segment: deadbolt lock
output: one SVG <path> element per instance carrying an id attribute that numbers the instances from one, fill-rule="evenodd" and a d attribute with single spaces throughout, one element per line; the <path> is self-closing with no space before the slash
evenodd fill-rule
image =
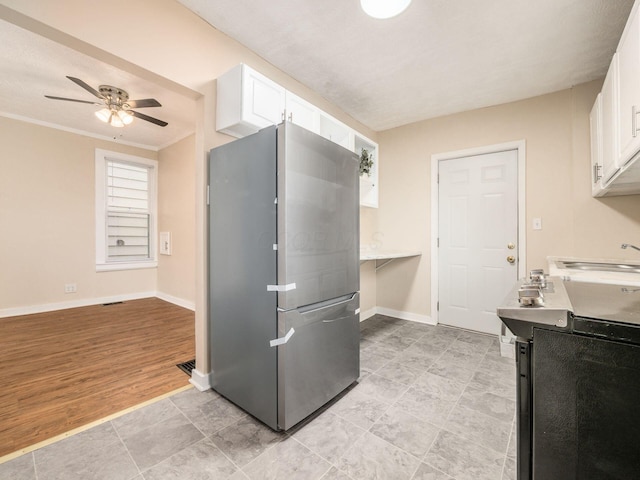
<path id="1" fill-rule="evenodd" d="M 507 260 L 510 264 L 514 264 L 516 259 L 515 260 L 515 256 L 509 256 L 508 255 Z"/>
<path id="2" fill-rule="evenodd" d="M 508 243 L 507 247 L 509 247 L 507 248 L 511 250 L 515 249 L 515 244 L 513 243 Z"/>

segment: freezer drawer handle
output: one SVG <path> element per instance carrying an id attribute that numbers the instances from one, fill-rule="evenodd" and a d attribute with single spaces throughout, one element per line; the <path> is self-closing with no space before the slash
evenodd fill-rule
<path id="1" fill-rule="evenodd" d="M 270 345 L 271 347 L 275 347 L 281 345 L 286 344 L 293 335 L 295 332 L 294 328 L 291 328 L 284 337 L 277 338 L 273 340 L 270 341 Z"/>
<path id="2" fill-rule="evenodd" d="M 287 291 L 296 289 L 296 283 L 290 283 L 292 284 L 280 285 L 267 285 L 267 291 L 285 292 Z"/>
<path id="3" fill-rule="evenodd" d="M 298 312 L 302 314 L 312 313 L 329 307 L 333 307 L 339 305 L 349 302 L 354 299 L 357 293 L 353 293 L 350 297 L 335 303 L 328 304 L 324 304 L 321 306 L 316 308 L 302 307 L 298 309 Z"/>

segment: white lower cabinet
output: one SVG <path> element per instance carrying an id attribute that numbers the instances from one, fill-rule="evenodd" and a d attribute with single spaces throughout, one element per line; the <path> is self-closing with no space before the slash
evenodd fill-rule
<path id="1" fill-rule="evenodd" d="M 265 127 L 278 124 L 285 119 L 316 133 L 360 155 L 365 148 L 374 161 L 369 173 L 365 173 L 360 176 L 360 205 L 374 208 L 378 208 L 378 176 L 379 164 L 378 145 L 325 112 L 244 64 L 240 64 L 217 79 L 216 130 L 239 138 L 256 132 Z"/>

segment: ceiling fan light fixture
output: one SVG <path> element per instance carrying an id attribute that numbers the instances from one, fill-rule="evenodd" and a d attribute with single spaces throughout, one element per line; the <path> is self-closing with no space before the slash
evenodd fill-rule
<path id="1" fill-rule="evenodd" d="M 361 7 L 367 15 L 377 19 L 386 19 L 394 17 L 400 14 L 408 7 L 412 0 L 360 0 Z"/>
<path id="2" fill-rule="evenodd" d="M 118 114 L 119 113 L 113 113 L 111 116 L 110 122 L 109 122 L 111 126 L 119 128 L 121 128 L 125 126 L 125 124 Z"/>
<path id="3" fill-rule="evenodd" d="M 128 125 L 132 123 L 133 119 L 133 115 L 131 115 L 128 111 L 122 110 L 117 111 L 117 115 L 124 125 Z"/>
<path id="4" fill-rule="evenodd" d="M 107 108 L 103 108 L 95 112 L 96 117 L 102 121 L 106 123 L 109 123 L 111 116 L 111 111 Z"/>

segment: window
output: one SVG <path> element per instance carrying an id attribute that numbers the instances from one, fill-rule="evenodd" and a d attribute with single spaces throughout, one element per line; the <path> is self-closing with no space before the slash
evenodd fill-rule
<path id="1" fill-rule="evenodd" d="M 148 268 L 157 266 L 156 251 L 156 201 L 157 161 L 96 149 L 96 270 L 116 270 L 138 268 Z"/>

